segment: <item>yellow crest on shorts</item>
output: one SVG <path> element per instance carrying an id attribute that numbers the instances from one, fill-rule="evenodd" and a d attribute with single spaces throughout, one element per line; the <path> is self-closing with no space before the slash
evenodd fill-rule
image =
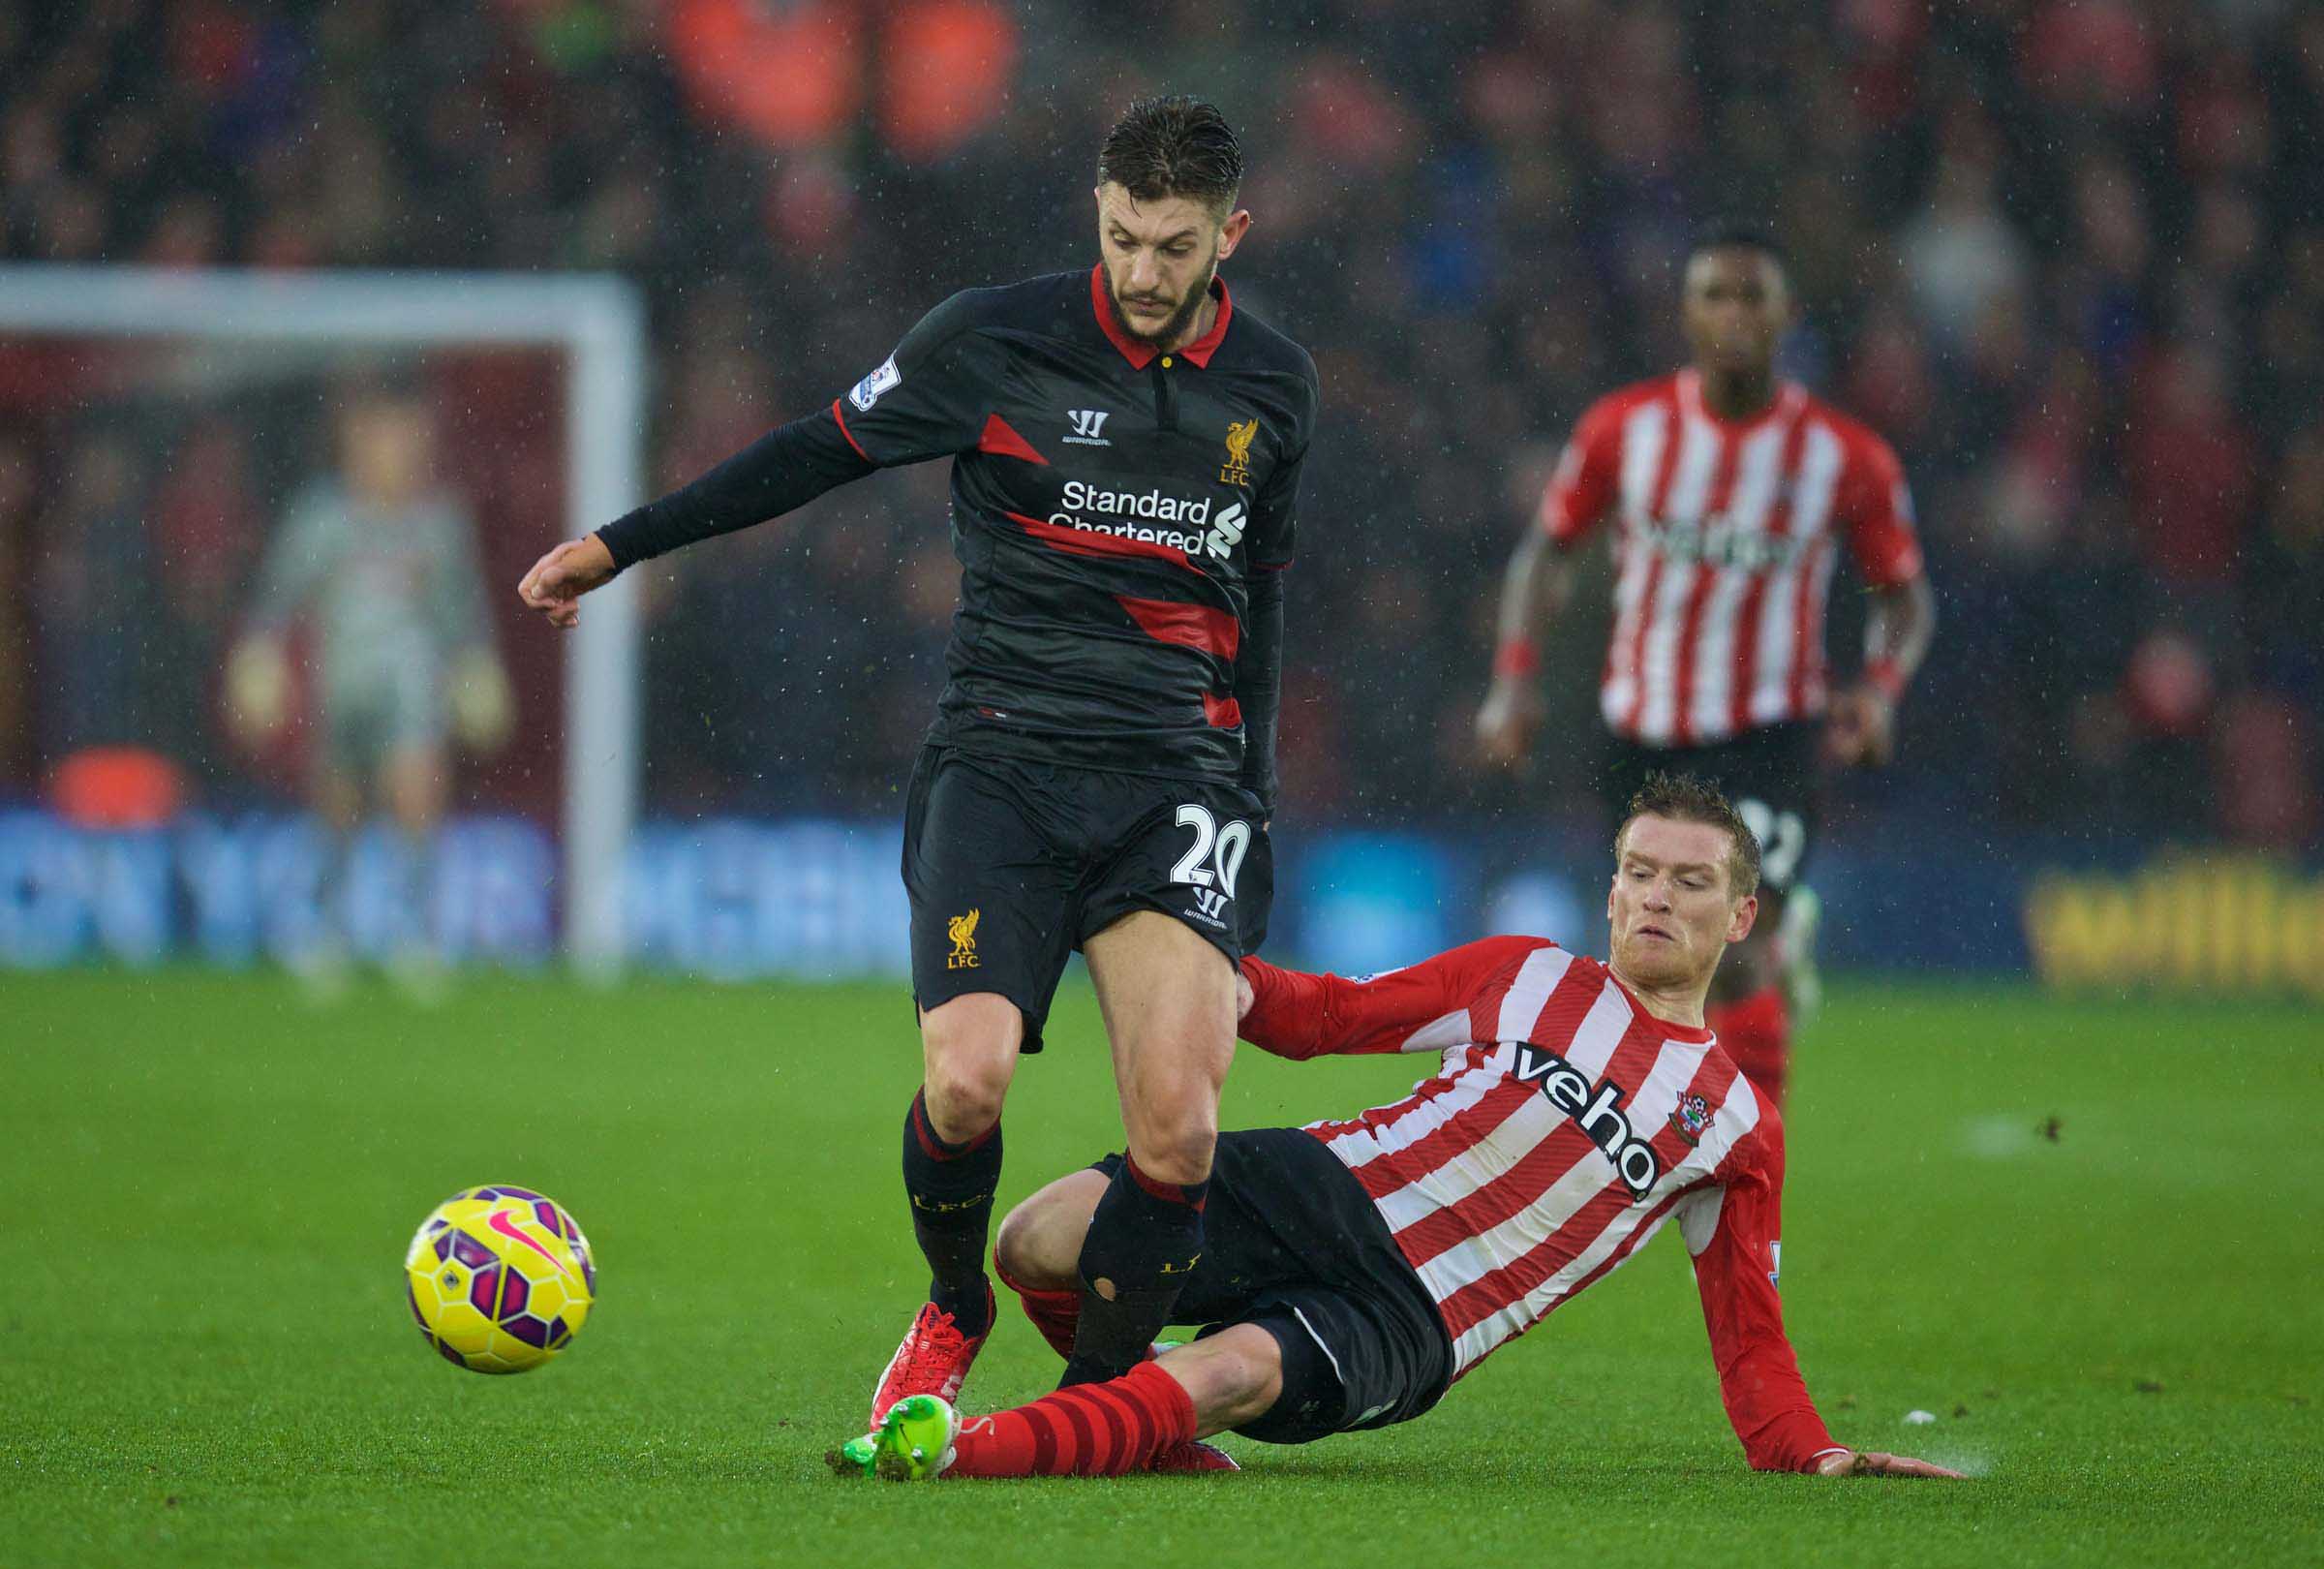
<path id="1" fill-rule="evenodd" d="M 947 961 L 948 969 L 979 968 L 979 960 L 976 951 L 976 932 L 981 916 L 981 908 L 972 908 L 964 914 L 948 918 L 948 936 L 954 947 Z"/>

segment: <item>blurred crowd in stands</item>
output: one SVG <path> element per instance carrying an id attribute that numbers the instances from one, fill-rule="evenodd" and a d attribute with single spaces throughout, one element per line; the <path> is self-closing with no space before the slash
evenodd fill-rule
<path id="1" fill-rule="evenodd" d="M 1893 440 L 1913 484 L 1942 619 L 1932 662 L 1904 707 L 1896 768 L 1843 790 L 1845 802 L 2010 829 L 2111 830 L 2296 847 L 2316 842 L 2324 686 L 2324 8 L 2279 0 L 1156 0 L 1137 8 L 968 0 L 89 0 L 73 7 L 0 7 L 0 232 L 8 259 L 201 266 L 618 269 L 644 287 L 655 325 L 650 479 L 665 488 L 850 385 L 952 289 L 1089 264 L 1093 152 L 1117 108 L 1147 91 L 1195 91 L 1218 102 L 1244 136 L 1255 231 L 1227 272 L 1238 298 L 1313 349 L 1326 387 L 1293 577 L 1283 744 L 1288 812 L 1309 821 L 1400 821 L 1511 808 L 1588 811 L 1605 593 L 1585 593 L 1544 652 L 1555 723 L 1529 780 L 1488 778 L 1470 762 L 1498 570 L 1568 428 L 1594 395 L 1675 362 L 1675 262 L 1706 217 L 1758 216 L 1783 240 L 1805 313 L 1786 365 Z M 954 585 L 940 464 L 844 488 L 796 516 L 650 568 L 650 811 L 889 810 L 933 700 Z M 138 711 L 75 684 L 138 689 L 129 624 L 174 605 L 199 666 L 212 659 L 297 474 L 246 416 L 179 419 L 158 447 L 73 409 L 78 352 L 0 342 L 0 787 L 29 794 L 54 758 Z M 476 509 L 532 757 L 553 757 L 555 656 L 505 590 L 563 524 L 555 366 L 438 356 L 443 448 Z M 551 784 L 505 763 L 485 796 L 537 808 Z M 1845 574 L 1834 614 L 1835 666 L 1856 661 Z M 215 759 L 204 791 L 249 789 Z"/>

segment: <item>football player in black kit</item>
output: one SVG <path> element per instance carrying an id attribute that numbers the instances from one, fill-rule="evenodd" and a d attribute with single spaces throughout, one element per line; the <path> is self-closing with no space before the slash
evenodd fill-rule
<path id="1" fill-rule="evenodd" d="M 902 1131 L 905 1193 L 933 1277 L 928 1303 L 875 1388 L 871 1425 L 905 1395 L 954 1395 L 992 1324 L 984 1252 L 1001 1158 L 1000 1113 L 1019 1054 L 1040 1049 L 1043 1021 L 1071 950 L 1084 952 L 1110 1037 L 1129 1156 L 1098 1208 L 1080 1260 L 1084 1305 L 1068 1383 L 1116 1376 L 1144 1355 L 1202 1247 L 1202 1209 L 1236 1022 L 1236 960 L 1260 946 L 1268 920 L 1283 610 L 1280 570 L 1291 561 L 1298 480 L 1317 414 L 1317 372 L 1304 350 L 1236 306 L 1216 270 L 1247 234 L 1238 141 L 1212 106 L 1175 96 L 1134 104 L 1108 135 L 1097 165 L 1098 265 L 953 295 L 912 327 L 890 357 L 822 411 L 781 427 L 690 484 L 546 555 L 523 580 L 520 595 L 560 628 L 576 624 L 579 597 L 635 562 L 772 517 L 879 468 L 951 457 L 951 532 L 963 575 L 942 694 L 908 789 L 903 858 L 925 1076 Z"/>

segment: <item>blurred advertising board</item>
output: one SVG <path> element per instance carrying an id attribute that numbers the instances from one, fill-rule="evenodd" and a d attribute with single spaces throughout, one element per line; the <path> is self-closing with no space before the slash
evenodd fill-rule
<path id="1" fill-rule="evenodd" d="M 1826 905 L 1820 954 L 1833 969 L 2026 975 L 2066 990 L 2324 992 L 2324 877 L 2289 861 L 2186 849 L 2095 854 L 2065 846 L 1891 835 L 1820 847 L 1810 877 Z M 292 963 L 322 932 L 323 837 L 304 816 L 186 815 L 155 829 L 79 828 L 43 811 L 0 812 L 0 968 L 35 969 L 88 962 Z M 648 824 L 632 838 L 624 880 L 626 951 L 638 968 L 722 979 L 904 978 L 909 969 L 897 825 L 820 818 Z M 1269 954 L 1351 974 L 1391 969 L 1484 934 L 1522 930 L 1593 952 L 1603 947 L 1605 849 L 1596 832 L 1452 834 L 1283 829 L 1279 834 Z M 550 834 L 525 817 L 457 817 L 443 829 L 424 910 L 401 896 L 395 835 L 376 826 L 360 837 L 345 878 L 346 940 L 355 958 L 380 959 L 421 939 L 450 962 L 529 968 L 557 951 L 557 857 Z"/>

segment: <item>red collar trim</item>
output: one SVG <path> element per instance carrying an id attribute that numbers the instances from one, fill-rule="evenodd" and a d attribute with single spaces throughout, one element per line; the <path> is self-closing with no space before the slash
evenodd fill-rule
<path id="1" fill-rule="evenodd" d="M 1118 323 L 1107 292 L 1103 262 L 1094 264 L 1090 273 L 1091 308 L 1104 335 L 1134 368 L 1144 369 L 1155 359 L 1161 351 L 1129 335 Z M 1219 304 L 1212 327 L 1202 338 L 1174 354 L 1174 357 L 1183 358 L 1205 369 L 1227 333 L 1234 308 L 1224 279 L 1214 276 L 1211 286 Z"/>
<path id="2" fill-rule="evenodd" d="M 1222 342 L 1228 330 L 1233 311 L 1232 301 L 1225 281 L 1214 274 L 1212 285 L 1219 302 L 1213 325 L 1205 335 L 1178 353 L 1199 367 L 1207 369 L 1210 358 Z"/>

